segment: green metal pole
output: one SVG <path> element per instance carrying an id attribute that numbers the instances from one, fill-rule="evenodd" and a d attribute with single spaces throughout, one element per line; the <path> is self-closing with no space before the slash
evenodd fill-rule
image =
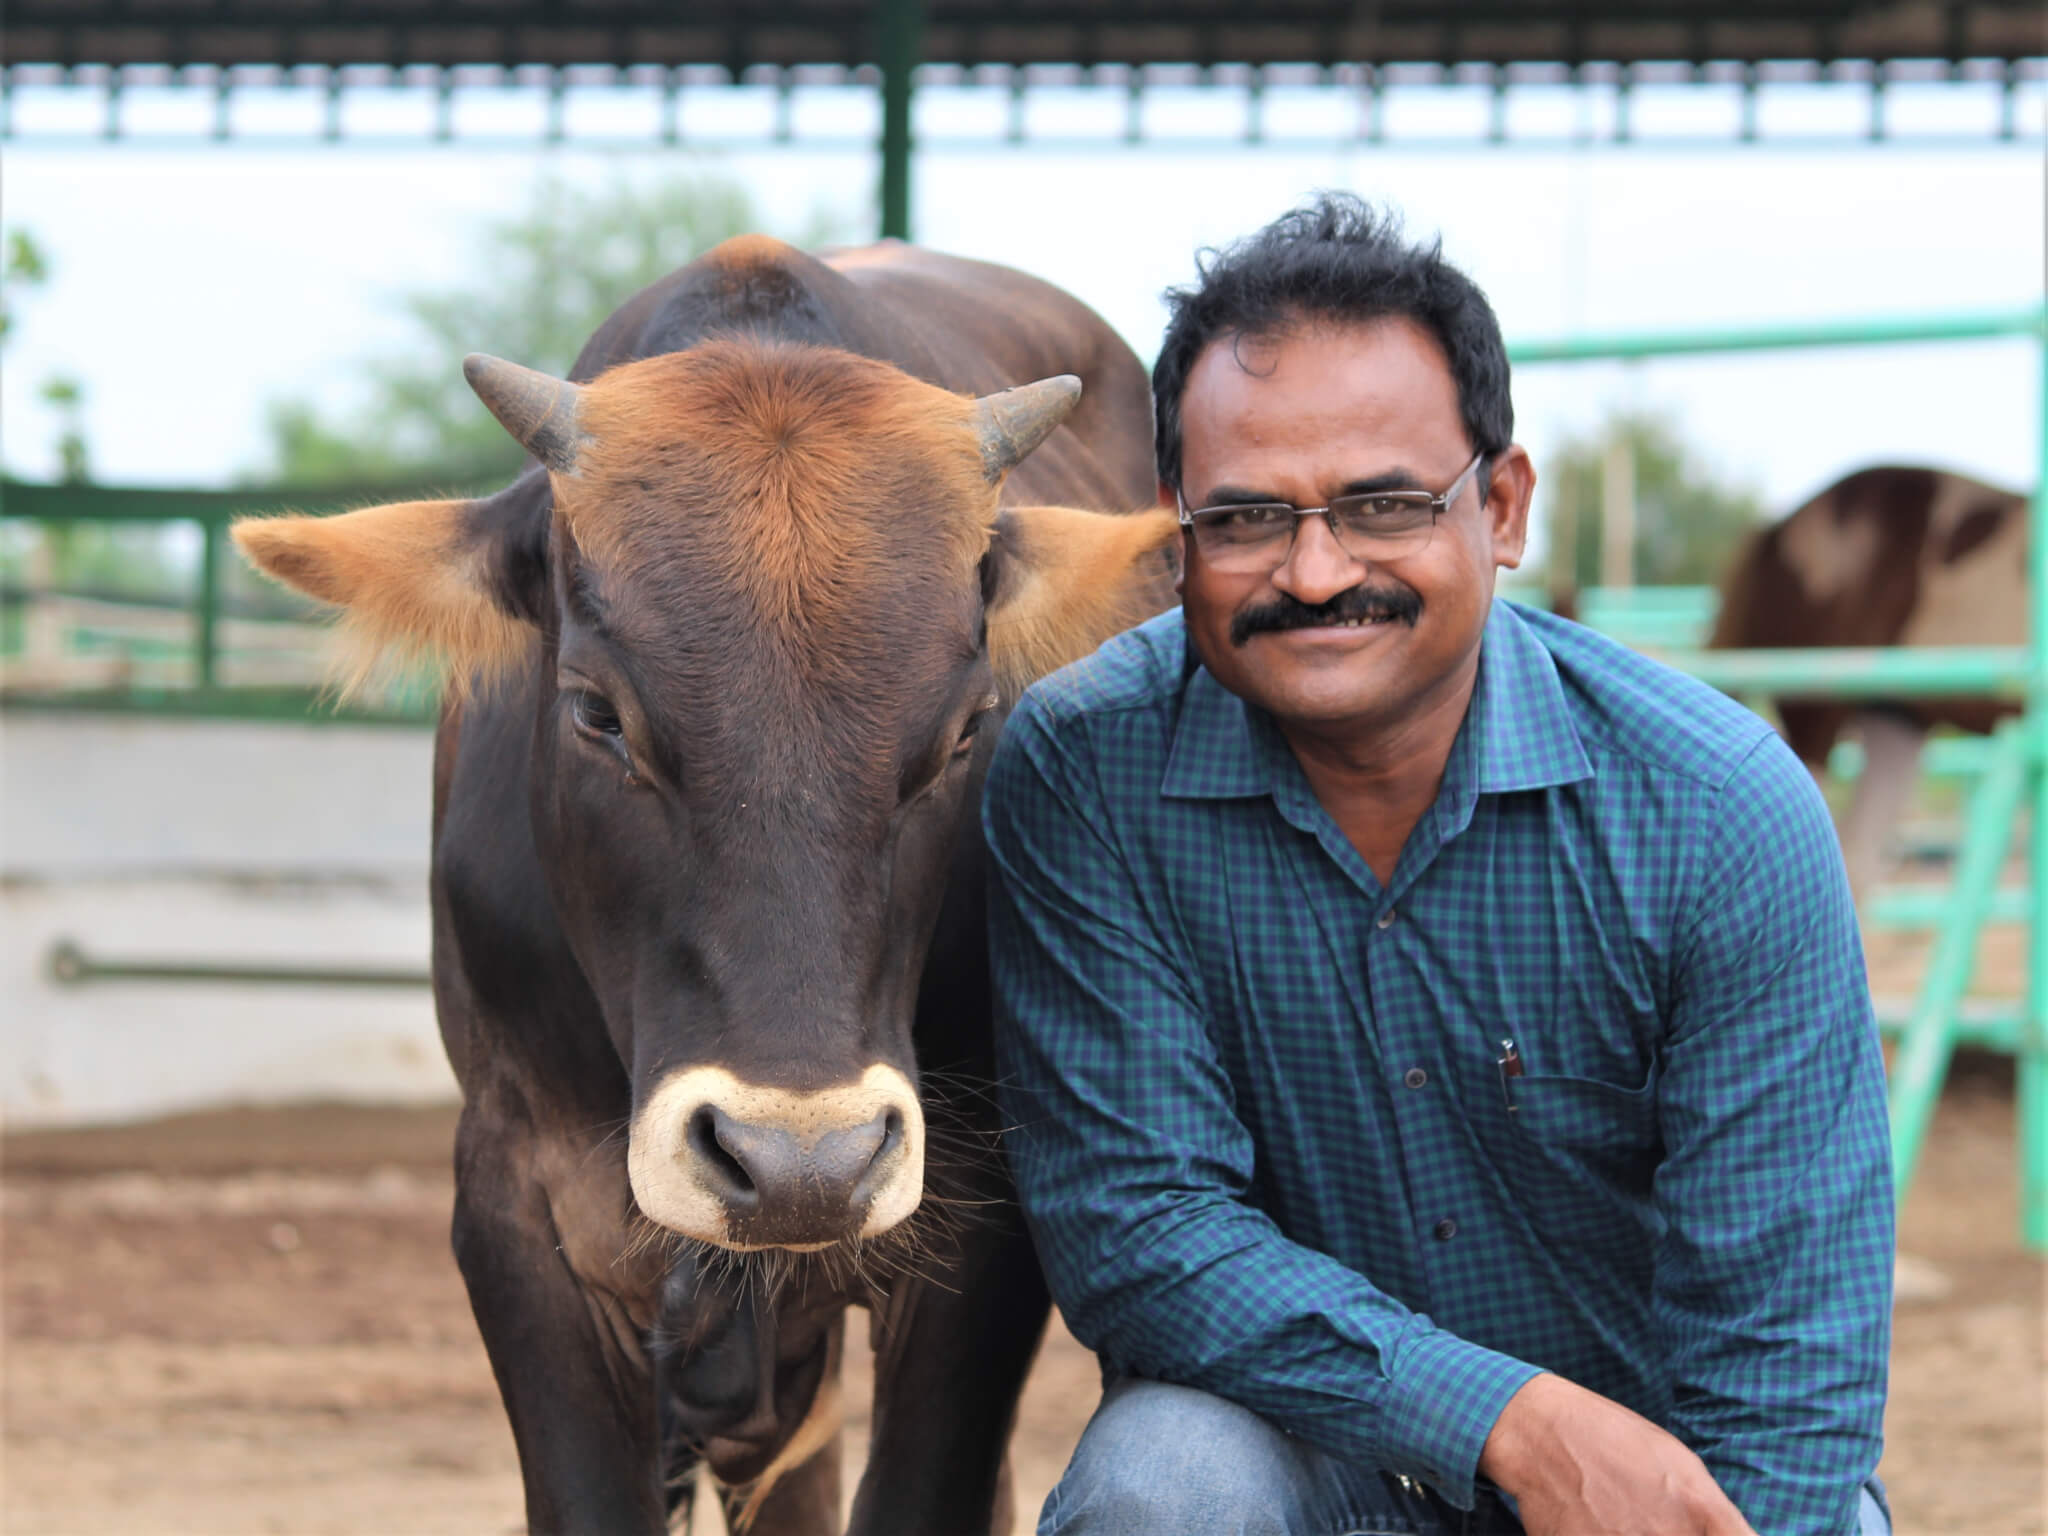
<path id="1" fill-rule="evenodd" d="M 2028 1028 L 2023 1033 L 2016 1068 L 2022 1240 L 2037 1252 L 2048 1251 L 2048 334 L 2038 339 L 2040 389 L 2040 446 L 2030 528 L 2031 680 L 2026 720 L 2032 796 L 2029 865 L 2032 905 L 2029 932 Z"/>
<path id="2" fill-rule="evenodd" d="M 2029 778 L 2030 726 L 2010 721 L 2000 726 L 1992 759 L 1971 798 L 1946 918 L 1936 937 L 1920 992 L 1892 1065 L 1889 1092 L 1894 1189 L 1902 1202 L 1937 1102 L 1953 1050 L 1960 1007 L 1972 975 L 1980 933 L 1989 914 L 2000 871 L 2010 851 L 2015 822 Z"/>
<path id="3" fill-rule="evenodd" d="M 202 690 L 211 690 L 217 682 L 217 624 L 219 608 L 220 564 L 223 525 L 214 518 L 201 519 L 201 558 L 195 643 L 197 684 Z"/>
<path id="4" fill-rule="evenodd" d="M 432 985 L 428 971 L 415 967 L 352 967 L 201 961 L 197 962 L 117 960 L 91 956 L 69 939 L 59 939 L 47 951 L 45 973 L 60 986 L 75 987 L 97 982 L 162 982 L 273 985 L 311 985 L 380 988 L 418 988 Z"/>
<path id="5" fill-rule="evenodd" d="M 878 20 L 882 99 L 880 233 L 883 238 L 910 239 L 911 230 L 910 212 L 912 76 L 921 56 L 925 0 L 884 0 Z"/>
<path id="6" fill-rule="evenodd" d="M 2030 309 L 1933 316 L 1884 317 L 1801 325 L 1726 328 L 1717 330 L 1598 335 L 1511 343 L 1507 350 L 1511 363 L 1524 364 L 1609 360 L 1747 351 L 1871 345 L 2042 335 L 2044 310 Z"/>

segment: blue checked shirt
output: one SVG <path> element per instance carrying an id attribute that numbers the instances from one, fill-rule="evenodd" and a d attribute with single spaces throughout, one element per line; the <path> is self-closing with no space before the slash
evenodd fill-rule
<path id="1" fill-rule="evenodd" d="M 1179 613 L 1166 614 L 1030 689 L 1006 728 L 988 779 L 983 818 L 993 856 L 992 945 L 1010 1158 L 1052 1288 L 1074 1332 L 1119 1372 L 1189 1384 L 1242 1403 L 1338 1458 L 1419 1478 L 1469 1508 L 1482 1444 L 1506 1401 L 1541 1368 L 1627 1404 L 1689 1443 L 1762 1536 L 1853 1531 L 1859 1487 L 1877 1464 L 1887 1368 L 1893 1231 L 1882 1067 L 1853 910 L 1829 816 L 1808 775 L 1765 723 L 1729 699 L 1575 625 L 1497 601 L 1485 631 L 1475 692 L 1439 789 L 1384 890 L 1320 804 L 1271 720 L 1227 692 L 1192 659 Z M 1525 1071 L 1508 1077 L 1496 1063 L 1511 1039 Z"/>

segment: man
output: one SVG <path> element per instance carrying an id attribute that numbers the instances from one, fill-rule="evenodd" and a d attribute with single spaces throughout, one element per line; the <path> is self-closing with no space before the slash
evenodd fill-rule
<path id="1" fill-rule="evenodd" d="M 1472 282 L 1353 199 L 1329 195 L 1211 260 L 1173 306 L 1154 381 L 1161 493 L 1185 523 L 1183 605 L 1029 691 L 1005 731 L 985 797 L 1010 1157 L 1056 1300 L 1105 1365 L 1106 1397 L 1044 1513 L 1041 1532 L 1515 1532 L 1544 1536 L 1833 1536 L 1890 1529 L 1875 1482 L 1888 1346 L 1893 1213 L 1880 1058 L 1850 897 L 1827 813 L 1808 775 L 1763 721 L 1704 687 L 1573 625 L 1493 599 L 1494 572 L 1521 559 L 1535 471 L 1512 437 L 1507 361 L 1493 312 Z"/>

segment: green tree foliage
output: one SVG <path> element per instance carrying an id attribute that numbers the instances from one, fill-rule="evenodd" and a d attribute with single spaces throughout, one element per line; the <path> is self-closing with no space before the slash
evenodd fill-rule
<path id="1" fill-rule="evenodd" d="M 66 484 L 81 484 L 90 482 L 90 457 L 83 426 L 84 387 L 74 376 L 52 374 L 40 387 L 39 396 L 58 411 L 61 425 L 56 446 L 59 460 L 59 482 Z"/>
<path id="2" fill-rule="evenodd" d="M 39 387 L 40 398 L 58 411 L 60 426 L 56 445 L 60 480 L 65 483 L 86 483 L 90 478 L 90 456 L 83 424 L 85 388 L 77 378 L 67 375 L 51 375 Z M 16 306 L 23 291 L 47 286 L 53 271 L 51 261 L 31 231 L 16 228 L 7 233 L 4 256 L 0 256 L 0 346 L 12 337 Z"/>
<path id="3" fill-rule="evenodd" d="M 0 258 L 0 340 L 4 340 L 12 331 L 15 296 L 21 289 L 39 287 L 47 283 L 49 272 L 47 258 L 30 231 L 15 229 L 7 234 L 4 258 Z"/>
<path id="4" fill-rule="evenodd" d="M 1570 529 L 1569 585 L 1576 588 L 1600 584 L 1603 470 L 1611 446 L 1624 443 L 1632 454 L 1635 504 L 1634 579 L 1638 585 L 1702 585 L 1717 582 L 1745 533 L 1763 517 L 1765 508 L 1756 492 L 1723 479 L 1697 463 L 1671 422 L 1652 414 L 1631 412 L 1614 415 L 1593 435 L 1570 440 L 1541 466 L 1539 489 L 1551 538 Z M 1549 566 L 1553 585 L 1566 575 L 1560 551 L 1554 547 Z"/>
<path id="5" fill-rule="evenodd" d="M 477 243 L 469 281 L 459 288 L 412 293 L 402 301 L 415 341 L 405 353 L 366 364 L 367 401 L 359 411 L 337 420 L 303 399 L 278 401 L 269 412 L 270 460 L 257 479 L 288 485 L 486 487 L 507 480 L 522 461 L 522 453 L 462 382 L 462 356 L 479 350 L 555 374 L 566 373 L 587 337 L 626 297 L 726 238 L 761 227 L 757 211 L 743 187 L 703 176 L 648 189 L 618 182 L 600 191 L 581 191 L 554 179 L 541 183 L 527 209 L 486 226 Z M 800 243 L 813 244 L 834 238 L 830 218 L 815 217 Z"/>

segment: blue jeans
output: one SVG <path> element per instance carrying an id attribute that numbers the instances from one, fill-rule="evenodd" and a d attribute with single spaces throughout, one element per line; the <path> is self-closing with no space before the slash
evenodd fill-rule
<path id="1" fill-rule="evenodd" d="M 1062 1480 L 1048 1497 L 1037 1528 L 1039 1536 L 1174 1536 L 1195 1531 L 1207 1536 L 1520 1536 L 1522 1526 L 1505 1500 L 1482 1488 L 1472 1512 L 1460 1511 L 1421 1484 L 1373 1472 L 1323 1454 L 1243 1407 L 1191 1388 L 1123 1378 L 1110 1384 Z M 1863 1490 L 1858 1536 L 1891 1536 L 1880 1484 Z"/>

